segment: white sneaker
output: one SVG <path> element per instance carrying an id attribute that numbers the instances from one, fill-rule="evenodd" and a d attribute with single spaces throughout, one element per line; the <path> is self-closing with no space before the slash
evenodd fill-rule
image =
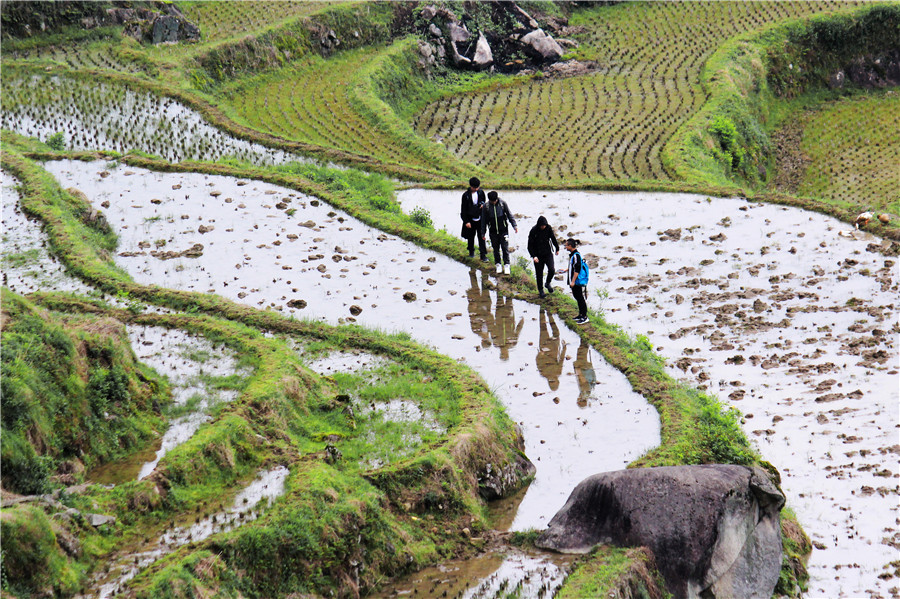
<path id="1" fill-rule="evenodd" d="M 497 274 L 501 274 L 503 272 L 503 268 L 502 264 L 498 263 L 496 265 L 496 272 Z"/>

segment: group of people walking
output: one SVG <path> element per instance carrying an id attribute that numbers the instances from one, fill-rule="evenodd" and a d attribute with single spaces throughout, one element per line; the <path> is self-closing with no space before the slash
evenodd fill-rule
<path id="1" fill-rule="evenodd" d="M 477 177 L 469 179 L 469 188 L 462 194 L 460 216 L 462 221 L 461 236 L 466 239 L 470 259 L 475 257 L 475 244 L 477 239 L 480 261 L 487 261 L 486 237 L 490 238 L 497 273 L 507 273 L 509 269 L 508 231 L 510 226 L 518 233 L 517 223 L 507 203 L 494 191 L 485 194 Z M 560 246 L 553 231 L 546 218 L 542 214 L 528 234 L 528 252 L 534 262 L 538 291 L 541 298 L 545 298 L 547 293 L 553 293 L 552 280 L 556 273 L 553 257 L 559 255 Z M 588 269 L 577 249 L 579 241 L 569 237 L 563 245 L 569 254 L 566 280 L 578 305 L 578 314 L 575 320 L 579 325 L 588 322 L 585 292 L 588 279 Z"/>

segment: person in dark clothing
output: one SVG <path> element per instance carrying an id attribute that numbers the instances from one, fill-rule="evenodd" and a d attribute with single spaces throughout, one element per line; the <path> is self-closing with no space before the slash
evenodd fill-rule
<path id="1" fill-rule="evenodd" d="M 583 324 L 588 322 L 586 301 L 584 295 L 587 282 L 587 269 L 577 248 L 579 242 L 574 239 L 570 238 L 565 241 L 565 247 L 570 254 L 567 272 L 567 283 L 572 290 L 573 295 L 578 305 L 579 312 L 574 321 L 578 324 Z"/>
<path id="2" fill-rule="evenodd" d="M 543 215 L 538 218 L 537 224 L 530 230 L 528 238 L 528 251 L 534 262 L 539 294 L 541 298 L 545 298 L 544 286 L 549 294 L 553 292 L 551 282 L 555 274 L 554 255 L 558 255 L 560 247 L 552 229 Z M 546 266 L 547 271 L 545 284 L 543 278 L 543 271 Z"/>
<path id="3" fill-rule="evenodd" d="M 460 216 L 462 221 L 461 236 L 466 239 L 470 258 L 474 257 L 474 245 L 476 237 L 478 238 L 480 257 L 482 261 L 486 261 L 487 250 L 484 238 L 479 235 L 482 217 L 482 208 L 486 203 L 485 192 L 480 189 L 480 180 L 476 177 L 472 177 L 469 181 L 469 189 L 462 194 Z"/>
<path id="4" fill-rule="evenodd" d="M 513 226 L 514 232 L 518 231 L 516 222 L 506 202 L 500 199 L 496 191 L 490 191 L 488 195 L 488 202 L 483 208 L 480 232 L 481 242 L 484 243 L 486 233 L 489 233 L 495 262 L 498 273 L 507 272 L 509 264 L 509 253 L 507 237 L 508 233 L 508 223 Z M 501 261 L 501 249 L 502 251 L 502 264 Z"/>

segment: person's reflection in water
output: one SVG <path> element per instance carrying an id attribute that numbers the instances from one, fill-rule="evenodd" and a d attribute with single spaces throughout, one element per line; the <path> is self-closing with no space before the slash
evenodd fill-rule
<path id="1" fill-rule="evenodd" d="M 561 338 L 552 313 L 541 307 L 539 317 L 539 345 L 536 360 L 537 367 L 540 373 L 548 382 L 550 389 L 554 391 L 559 388 L 559 378 L 562 373 L 563 365 L 565 360 L 566 344 Z M 548 332 L 548 320 L 550 328 Z"/>
<path id="2" fill-rule="evenodd" d="M 573 364 L 577 381 L 579 392 L 577 403 L 579 407 L 586 407 L 591 394 L 593 385 L 596 383 L 596 377 L 590 357 L 590 347 L 587 341 L 582 338 L 576 354 L 576 358 Z"/>
<path id="3" fill-rule="evenodd" d="M 493 326 L 490 329 L 493 345 L 500 349 L 500 356 L 501 360 L 505 361 L 509 359 L 509 348 L 513 347 L 517 344 L 519 336 L 524 325 L 524 320 L 522 317 L 516 325 L 514 310 L 513 299 L 505 296 L 498 295 Z"/>
<path id="4" fill-rule="evenodd" d="M 490 292 L 478 283 L 477 270 L 472 267 L 469 271 L 470 286 L 467 290 L 468 308 L 471 328 L 472 332 L 481 337 L 481 346 L 486 348 L 491 346 L 490 332 L 493 322 L 493 316 L 491 312 L 491 302 Z"/>

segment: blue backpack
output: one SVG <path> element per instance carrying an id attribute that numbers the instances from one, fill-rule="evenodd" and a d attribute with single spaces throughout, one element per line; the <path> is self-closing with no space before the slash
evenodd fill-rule
<path id="1" fill-rule="evenodd" d="M 571 258 L 573 261 L 576 254 L 581 262 L 581 267 L 578 275 L 575 281 L 575 284 L 578 285 L 586 286 L 588 282 L 589 278 L 589 271 L 588 267 L 586 263 L 579 252 L 574 251 Z"/>

